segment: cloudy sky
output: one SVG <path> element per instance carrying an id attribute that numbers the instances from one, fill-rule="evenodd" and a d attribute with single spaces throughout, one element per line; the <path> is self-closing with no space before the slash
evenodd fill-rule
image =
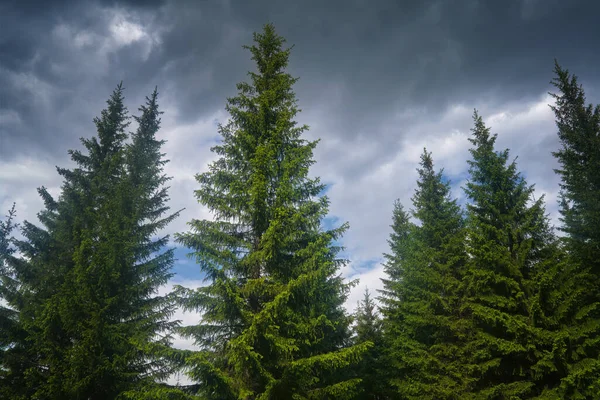
<path id="1" fill-rule="evenodd" d="M 16 201 L 19 218 L 33 221 L 42 205 L 35 188 L 44 185 L 56 194 L 61 183 L 54 166 L 70 166 L 67 150 L 79 147 L 79 137 L 95 135 L 92 119 L 99 114 L 113 88 L 123 80 L 129 109 L 133 113 L 157 84 L 164 112 L 161 137 L 169 140 L 164 149 L 171 161 L 166 172 L 174 177 L 171 189 L 172 207 L 186 209 L 168 232 L 184 231 L 190 218 L 211 218 L 205 209 L 196 203 L 192 192 L 197 186 L 193 176 L 214 159 L 209 149 L 218 139 L 216 125 L 227 118 L 224 108 L 226 98 L 235 94 L 235 86 L 253 66 L 248 52 L 241 48 L 264 23 L 271 22 L 293 47 L 289 71 L 300 78 L 296 90 L 302 110 L 297 122 L 309 124 L 308 139 L 321 138 L 313 170 L 329 187 L 331 221 L 349 221 L 351 228 L 343 240 L 350 263 L 343 271 L 345 277 L 362 279 L 347 303 L 352 310 L 365 287 L 380 288 L 381 256 L 386 250 L 393 202 L 398 197 L 408 206 L 414 189 L 417 163 L 424 145 L 432 152 L 437 167 L 443 167 L 457 197 L 463 197 L 472 113 L 476 107 L 498 136 L 498 146 L 510 148 L 528 182 L 536 184 L 538 195 L 546 194 L 548 210 L 555 219 L 558 181 L 552 170 L 556 165 L 550 151 L 559 148 L 548 93 L 554 58 L 579 76 L 591 101 L 598 102 L 600 51 L 598 44 L 600 3 L 593 0 L 368 0 L 245 1 L 241 0 L 165 1 L 61 1 L 5 0 L 0 2 L 0 209 L 4 211 Z M 199 270 L 179 249 L 175 281 L 190 286 L 199 285 Z M 181 315 L 188 322 L 196 317 Z"/>

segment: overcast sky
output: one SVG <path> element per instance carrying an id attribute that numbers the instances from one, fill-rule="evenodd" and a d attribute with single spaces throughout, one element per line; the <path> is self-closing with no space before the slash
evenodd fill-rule
<path id="1" fill-rule="evenodd" d="M 80 147 L 79 137 L 96 135 L 92 119 L 99 114 L 112 90 L 122 79 L 129 108 L 132 114 L 157 84 L 161 108 L 165 111 L 160 137 L 169 140 L 164 149 L 171 161 L 166 172 L 173 176 L 171 191 L 173 208 L 187 208 L 167 232 L 183 231 L 191 218 L 211 218 L 204 208 L 196 204 L 192 191 L 198 187 L 193 176 L 214 159 L 209 149 L 218 138 L 216 124 L 226 120 L 225 100 L 236 93 L 236 85 L 253 66 L 249 53 L 240 46 L 252 42 L 252 33 L 270 21 L 293 47 L 289 71 L 300 79 L 295 88 L 302 111 L 296 121 L 310 125 L 308 139 L 321 138 L 312 172 L 329 185 L 331 222 L 350 222 L 350 230 L 343 239 L 351 263 L 342 271 L 346 277 L 362 279 L 347 303 L 352 310 L 365 287 L 380 288 L 381 256 L 386 250 L 394 199 L 399 198 L 410 208 L 419 156 L 425 145 L 432 152 L 437 169 L 443 167 L 457 197 L 464 197 L 461 188 L 467 178 L 468 138 L 475 107 L 498 136 L 499 149 L 508 147 L 529 183 L 536 183 L 537 195 L 546 194 L 548 210 L 555 219 L 558 181 L 551 168 L 557 166 L 550 152 L 559 148 L 548 93 L 554 58 L 581 78 L 590 101 L 598 102 L 600 2 L 592 0 L 428 0 L 182 1 L 65 1 L 1 0 L 0 5 L 0 209 L 4 212 L 16 200 L 19 218 L 34 221 L 42 205 L 35 188 L 44 185 L 57 195 L 61 183 L 54 166 L 70 166 L 67 149 Z M 199 284 L 198 266 L 185 259 L 185 251 L 179 249 L 176 281 L 192 287 Z"/>

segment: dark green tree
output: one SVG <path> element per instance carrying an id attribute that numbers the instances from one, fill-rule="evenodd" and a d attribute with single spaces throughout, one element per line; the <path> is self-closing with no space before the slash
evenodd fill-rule
<path id="1" fill-rule="evenodd" d="M 9 267 L 8 262 L 9 257 L 14 253 L 14 247 L 12 244 L 12 232 L 16 227 L 14 219 L 16 215 L 16 206 L 14 203 L 7 215 L 5 220 L 0 220 L 0 315 L 0 351 L 3 356 L 4 352 L 11 343 L 11 328 L 17 323 L 18 315 L 15 310 L 11 309 L 6 299 L 9 298 L 13 288 L 13 283 L 12 274 Z M 0 358 L 0 365 L 4 365 L 3 358 Z"/>
<path id="2" fill-rule="evenodd" d="M 178 214 L 166 216 L 168 195 L 164 185 L 168 179 L 162 173 L 164 162 L 160 149 L 162 143 L 155 136 L 160 124 L 156 90 L 141 109 L 142 115 L 136 119 L 139 125 L 130 145 L 125 144 L 129 120 L 123 100 L 123 90 L 120 84 L 107 102 L 108 106 L 95 121 L 99 136 L 81 140 L 86 153 L 78 150 L 69 152 L 77 167 L 73 169 L 57 169 L 64 179 L 60 197 L 55 201 L 43 187 L 40 191 L 46 207 L 39 215 L 43 229 L 26 222 L 23 231 L 25 239 L 16 243 L 23 257 L 13 259 L 13 268 L 21 286 L 20 303 L 22 307 L 20 320 L 27 333 L 35 363 L 26 370 L 27 385 L 33 392 L 32 398 L 55 399 L 113 399 L 124 392 L 153 386 L 156 380 L 165 378 L 172 369 L 167 361 L 170 333 L 175 323 L 169 321 L 174 306 L 168 297 L 156 295 L 157 289 L 169 279 L 173 256 L 172 250 L 162 251 L 169 237 L 154 239 L 155 235 Z"/>
<path id="3" fill-rule="evenodd" d="M 552 82 L 559 92 L 552 94 L 556 103 L 551 107 L 555 115 L 561 149 L 553 153 L 561 166 L 555 170 L 561 178 L 560 195 L 561 230 L 565 233 L 563 240 L 568 256 L 568 267 L 564 269 L 561 279 L 562 297 L 557 312 L 561 325 L 559 333 L 560 345 L 564 362 L 560 371 L 562 376 L 560 387 L 556 388 L 557 397 L 576 399 L 596 398 L 600 392 L 600 106 L 586 103 L 585 93 L 576 76 L 555 63 L 555 77 Z"/>
<path id="4" fill-rule="evenodd" d="M 372 347 L 365 353 L 357 369 L 357 376 L 362 379 L 361 386 L 361 393 L 356 397 L 359 399 L 379 400 L 388 398 L 387 395 L 389 391 L 385 380 L 381 378 L 383 372 L 385 367 L 382 357 L 383 353 L 383 340 L 382 321 L 377 310 L 377 307 L 368 289 L 366 289 L 364 295 L 363 300 L 359 302 L 355 313 L 354 340 L 355 343 L 364 343 L 368 342 L 372 343 Z"/>
<path id="5" fill-rule="evenodd" d="M 20 328 L 18 310 L 12 305 L 18 286 L 10 267 L 9 261 L 15 250 L 12 244 L 13 239 L 12 235 L 14 230 L 17 226 L 14 221 L 16 214 L 15 203 L 4 220 L 0 221 L 0 398 L 13 398 L 18 399 L 22 393 L 18 388 L 24 382 L 20 381 L 20 374 L 16 373 L 17 367 L 23 365 L 21 346 L 24 337 Z"/>
<path id="6" fill-rule="evenodd" d="M 509 162 L 509 150 L 495 151 L 496 135 L 492 135 L 480 116 L 475 112 L 473 134 L 469 140 L 473 146 L 470 150 L 472 158 L 468 161 L 470 176 L 465 191 L 469 199 L 467 245 L 469 255 L 467 272 L 465 276 L 465 303 L 462 310 L 472 326 L 465 349 L 465 365 L 469 364 L 470 376 L 473 380 L 469 395 L 478 398 L 496 399 L 517 398 L 530 398 L 540 395 L 547 381 L 543 378 L 556 367 L 552 364 L 552 340 L 548 335 L 542 288 L 552 270 L 549 266 L 554 262 L 553 246 L 555 241 L 545 213 L 543 198 L 534 199 L 534 185 L 528 185 L 517 169 L 516 161 Z"/>
<path id="7" fill-rule="evenodd" d="M 301 135 L 308 127 L 297 125 L 294 119 L 298 111 L 292 86 L 297 80 L 285 72 L 291 49 L 283 49 L 284 39 L 277 35 L 272 25 L 266 25 L 263 32 L 254 34 L 254 45 L 246 46 L 257 66 L 257 72 L 249 72 L 250 82 L 238 83 L 238 95 L 228 99 L 226 108 L 230 115 L 229 123 L 219 126 L 222 142 L 212 149 L 220 157 L 209 166 L 208 172 L 195 176 L 201 187 L 195 192 L 198 201 L 212 211 L 215 220 L 191 220 L 191 232 L 177 236 L 180 243 L 194 250 L 193 254 L 210 284 L 197 290 L 179 289 L 182 306 L 202 312 L 201 324 L 183 329 L 182 333 L 194 338 L 201 350 L 188 358 L 189 376 L 200 384 L 201 394 L 211 399 L 270 399 L 349 398 L 359 380 L 338 380 L 340 371 L 356 362 L 367 345 L 344 347 L 349 335 L 349 318 L 343 307 L 349 288 L 337 271 L 344 262 L 336 257 L 339 248 L 334 245 L 347 226 L 324 231 L 320 225 L 328 210 L 328 198 L 319 196 L 325 186 L 308 176 L 316 143 L 304 140 Z"/>
<path id="8" fill-rule="evenodd" d="M 442 171 L 435 173 L 430 153 L 424 151 L 418 171 L 419 177 L 413 201 L 412 216 L 421 223 L 417 226 L 409 221 L 409 216 L 397 201 L 394 213 L 393 231 L 389 242 L 392 252 L 386 256 L 387 260 L 382 301 L 383 305 L 385 340 L 391 374 L 390 381 L 400 398 L 431 399 L 460 398 L 467 387 L 461 356 L 462 350 L 461 341 L 465 333 L 464 322 L 461 318 L 461 284 L 466 258 L 464 243 L 465 233 L 462 212 L 456 201 L 450 197 L 450 184 L 443 180 Z"/>

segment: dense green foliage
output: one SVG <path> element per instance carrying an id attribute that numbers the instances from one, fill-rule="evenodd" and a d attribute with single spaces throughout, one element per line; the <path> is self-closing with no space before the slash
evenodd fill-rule
<path id="1" fill-rule="evenodd" d="M 82 149 L 69 151 L 74 168 L 57 168 L 64 182 L 56 199 L 43 186 L 38 190 L 45 207 L 37 214 L 40 226 L 25 220 L 17 225 L 15 205 L 0 223 L 0 398 L 13 400 L 290 399 L 594 399 L 600 392 L 600 106 L 589 105 L 578 79 L 556 63 L 554 110 L 561 147 L 553 153 L 559 163 L 561 236 L 555 234 L 545 210 L 544 197 L 537 198 L 507 150 L 496 150 L 496 137 L 475 112 L 463 207 L 452 195 L 452 188 L 442 169 L 435 170 L 431 152 L 422 152 L 410 211 L 399 200 L 394 204 L 383 288 L 376 300 L 366 291 L 353 316 L 343 306 L 355 282 L 341 276 L 340 240 L 348 225 L 333 227 L 326 219 L 329 205 L 324 183 L 309 175 L 317 142 L 302 138 L 308 128 L 294 121 L 299 111 L 293 87 L 297 80 L 287 72 L 290 50 L 270 24 L 247 47 L 257 68 L 226 103 L 229 120 L 219 126 L 220 142 L 212 149 L 218 158 L 197 176 L 196 200 L 212 213 L 212 219 L 192 219 L 189 232 L 176 234 L 176 240 L 190 250 L 207 283 L 196 290 L 179 286 L 170 294 L 158 294 L 173 276 L 174 251 L 162 231 L 179 213 L 170 213 L 163 141 L 156 139 L 161 123 L 156 89 L 139 109 L 135 132 L 126 132 L 131 121 L 120 84 L 95 122 L 96 136 L 82 139 Z M 183 327 L 172 319 L 176 307 L 199 312 L 199 324 Z M 195 340 L 196 350 L 173 349 L 171 342 L 175 333 Z M 194 382 L 186 387 L 164 383 L 174 373 L 184 373 Z"/>
<path id="2" fill-rule="evenodd" d="M 156 90 L 136 118 L 139 125 L 130 144 L 126 144 L 128 119 L 120 84 L 108 101 L 108 107 L 95 122 L 99 136 L 81 140 L 87 152 L 69 151 L 77 167 L 73 169 L 57 169 L 64 179 L 60 197 L 55 201 L 44 187 L 39 191 L 47 207 L 38 215 L 43 229 L 25 221 L 22 232 L 25 240 L 14 241 L 22 257 L 9 256 L 10 276 L 17 283 L 6 300 L 19 315 L 20 337 L 12 343 L 7 352 L 19 363 L 7 365 L 11 374 L 22 378 L 19 385 L 11 384 L 11 398 L 70 399 L 105 399 L 155 385 L 156 380 L 166 378 L 172 369 L 166 357 L 170 352 L 170 333 L 175 322 L 169 321 L 174 306 L 168 297 L 156 295 L 157 289 L 168 281 L 173 260 L 172 250 L 160 252 L 169 239 L 152 237 L 177 215 L 165 217 L 167 196 L 160 143 L 155 137 L 160 123 Z M 27 354 L 18 358 L 24 347 Z"/>
<path id="3" fill-rule="evenodd" d="M 435 173 L 431 153 L 422 153 L 416 192 L 412 199 L 414 207 L 412 215 L 421 225 L 411 223 L 401 204 L 397 203 L 394 212 L 393 232 L 390 240 L 391 254 L 387 255 L 386 273 L 390 277 L 384 280 L 383 307 L 385 338 L 391 375 L 390 382 L 402 398 L 458 398 L 465 388 L 465 376 L 459 355 L 464 350 L 461 346 L 461 334 L 464 330 L 460 318 L 460 284 L 466 256 L 464 249 L 464 224 L 462 212 L 455 199 L 450 198 L 450 184 L 443 181 L 442 172 Z"/>
<path id="4" fill-rule="evenodd" d="M 383 357 L 383 339 L 382 320 L 377 311 L 377 306 L 367 287 L 364 294 L 363 300 L 359 302 L 355 315 L 354 336 L 354 342 L 359 344 L 369 342 L 373 344 L 363 356 L 358 366 L 354 369 L 355 375 L 362 379 L 360 386 L 360 391 L 356 398 L 362 400 L 375 400 L 386 399 L 390 391 L 385 380 L 381 377 L 385 375 L 385 360 Z"/>
<path id="5" fill-rule="evenodd" d="M 250 83 L 238 83 L 238 96 L 228 99 L 227 110 L 231 116 L 229 124 L 219 126 L 223 142 L 212 149 L 220 158 L 210 165 L 208 172 L 196 176 L 201 187 L 195 192 L 198 200 L 213 212 L 214 220 L 192 220 L 190 233 L 178 235 L 179 242 L 195 250 L 194 254 L 210 284 L 195 291 L 180 289 L 183 307 L 203 312 L 200 325 L 182 329 L 183 333 L 194 338 L 201 350 L 189 358 L 190 376 L 203 384 L 201 393 L 209 399 L 294 399 L 334 397 L 349 398 L 359 380 L 337 380 L 336 371 L 354 364 L 367 344 L 344 347 L 348 338 L 350 317 L 345 314 L 343 305 L 349 286 L 337 273 L 343 261 L 336 258 L 338 248 L 332 243 L 347 229 L 345 225 L 329 230 L 322 230 L 321 222 L 327 211 L 328 201 L 325 196 L 317 197 L 325 187 L 319 181 L 308 177 L 315 142 L 309 142 L 300 137 L 307 127 L 297 125 L 293 119 L 298 111 L 292 85 L 297 81 L 285 71 L 290 51 L 283 48 L 284 40 L 276 34 L 272 26 L 266 25 L 263 34 L 255 34 L 255 44 L 249 47 L 258 72 L 250 72 Z"/>
<path id="6" fill-rule="evenodd" d="M 560 306 L 557 313 L 560 324 L 557 340 L 561 347 L 561 380 L 556 392 L 558 397 L 577 399 L 596 398 L 600 392 L 600 105 L 586 104 L 585 92 L 576 78 L 556 63 L 555 70 L 556 76 L 552 83 L 559 91 L 553 95 L 556 102 L 552 108 L 555 114 L 561 148 L 554 153 L 561 166 L 556 171 L 562 179 L 560 196 L 561 228 L 566 235 L 563 239 L 568 255 L 568 263 L 560 279 L 563 287 Z"/>
<path id="7" fill-rule="evenodd" d="M 474 365 L 472 373 L 475 379 L 471 389 L 478 398 L 527 398 L 537 394 L 536 381 L 545 368 L 544 346 L 546 336 L 538 314 L 539 308 L 538 286 L 548 267 L 547 257 L 554 255 L 548 248 L 555 242 L 546 217 L 543 198 L 533 199 L 534 187 L 528 184 L 518 171 L 515 161 L 509 162 L 509 151 L 494 151 L 496 135 L 492 135 L 479 116 L 475 114 L 475 125 L 471 142 L 470 179 L 465 188 L 466 193 L 471 202 L 468 206 L 467 250 L 470 255 L 465 276 L 465 304 L 463 309 L 473 325 L 465 348 Z"/>

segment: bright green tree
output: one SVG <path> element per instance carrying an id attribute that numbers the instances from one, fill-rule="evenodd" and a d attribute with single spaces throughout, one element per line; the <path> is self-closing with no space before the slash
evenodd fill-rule
<path id="1" fill-rule="evenodd" d="M 394 387 L 399 398 L 429 399 L 460 398 L 467 386 L 460 355 L 462 351 L 461 341 L 464 330 L 461 314 L 461 282 L 466 256 L 464 245 L 464 223 L 461 209 L 455 199 L 451 199 L 449 183 L 444 181 L 442 171 L 435 172 L 431 155 L 425 150 L 421 157 L 417 187 L 412 199 L 414 208 L 411 214 L 420 224 L 413 224 L 399 202 L 395 205 L 393 230 L 390 240 L 391 254 L 387 255 L 386 271 L 387 277 L 384 281 L 383 298 L 384 329 L 389 362 L 390 383 Z"/>
<path id="2" fill-rule="evenodd" d="M 540 395 L 547 381 L 543 378 L 555 368 L 552 362 L 552 338 L 548 337 L 546 309 L 542 288 L 552 270 L 554 238 L 549 226 L 542 198 L 534 199 L 534 185 L 528 185 L 517 169 L 516 161 L 509 162 L 509 150 L 495 151 L 496 135 L 492 135 L 480 116 L 475 112 L 471 141 L 470 178 L 465 189 L 469 200 L 467 244 L 469 256 L 465 278 L 465 303 L 461 309 L 472 325 L 472 331 L 464 348 L 468 358 L 463 363 L 469 366 L 472 382 L 469 396 L 488 399 L 529 398 Z"/>
<path id="3" fill-rule="evenodd" d="M 258 71 L 249 73 L 250 82 L 238 83 L 238 95 L 228 99 L 226 108 L 230 115 L 229 122 L 218 127 L 223 141 L 212 149 L 220 157 L 209 166 L 208 172 L 196 176 L 200 187 L 196 192 L 197 199 L 213 213 L 214 220 L 191 220 L 191 231 L 177 236 L 180 243 L 194 250 L 193 254 L 209 284 L 196 290 L 179 289 L 183 307 L 202 312 L 201 324 L 185 328 L 182 332 L 195 339 L 201 350 L 188 358 L 189 376 L 200 384 L 201 394 L 211 399 L 271 399 L 348 398 L 360 381 L 338 379 L 340 371 L 357 361 L 366 345 L 344 347 L 349 335 L 349 318 L 343 306 L 349 287 L 337 272 L 344 262 L 336 257 L 338 250 L 334 243 L 346 229 L 346 225 L 328 230 L 320 227 L 328 209 L 328 198 L 320 195 L 325 186 L 308 175 L 310 166 L 314 163 L 312 154 L 317 142 L 306 141 L 301 135 L 308 127 L 296 125 L 294 118 L 298 112 L 293 86 L 297 79 L 285 72 L 291 49 L 283 49 L 284 39 L 277 35 L 272 25 L 266 25 L 263 32 L 254 35 L 255 44 L 246 47 L 251 53 Z"/>
<path id="4" fill-rule="evenodd" d="M 554 94 L 555 105 L 551 106 L 555 115 L 561 149 L 553 153 L 561 165 L 556 171 L 561 178 L 560 209 L 562 225 L 560 229 L 566 234 L 563 239 L 568 255 L 568 266 L 561 277 L 562 297 L 557 313 L 561 323 L 558 335 L 563 363 L 560 372 L 561 376 L 560 385 L 556 390 L 557 397 L 575 399 L 596 398 L 600 392 L 600 106 L 586 103 L 585 93 L 577 78 L 555 63 L 555 77 L 552 82 L 559 92 Z"/>

